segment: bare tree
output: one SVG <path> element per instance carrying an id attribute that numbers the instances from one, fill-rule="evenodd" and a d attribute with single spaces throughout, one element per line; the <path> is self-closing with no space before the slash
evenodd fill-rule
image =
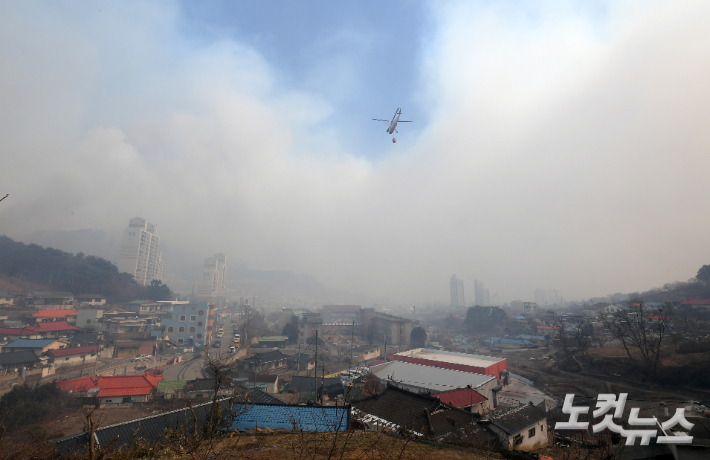
<path id="1" fill-rule="evenodd" d="M 557 328 L 555 336 L 561 347 L 562 351 L 565 356 L 570 356 L 573 352 L 574 338 L 572 333 L 565 319 L 558 316 L 553 320 L 553 326 Z"/>
<path id="2" fill-rule="evenodd" d="M 633 299 L 629 301 L 629 306 L 609 316 L 602 316 L 604 325 L 616 339 L 620 341 L 630 359 L 637 360 L 633 352 L 638 352 L 647 371 L 651 375 L 655 375 L 659 366 L 663 343 L 668 337 L 675 306 L 670 303 L 664 303 L 658 307 L 650 307 L 641 299 Z"/>

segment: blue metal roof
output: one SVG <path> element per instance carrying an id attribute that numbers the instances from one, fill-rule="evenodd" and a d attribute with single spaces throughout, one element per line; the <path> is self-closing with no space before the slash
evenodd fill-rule
<path id="1" fill-rule="evenodd" d="M 263 428 L 293 430 L 310 432 L 321 431 L 343 431 L 347 429 L 350 415 L 350 407 L 285 406 L 281 405 L 267 405 L 255 404 L 245 407 L 239 404 L 234 407 L 235 411 L 242 412 L 235 419 L 230 429 L 242 431 Z"/>
<path id="2" fill-rule="evenodd" d="M 19 339 L 15 341 L 6 345 L 6 348 L 38 348 L 46 346 L 55 341 L 55 339 Z"/>

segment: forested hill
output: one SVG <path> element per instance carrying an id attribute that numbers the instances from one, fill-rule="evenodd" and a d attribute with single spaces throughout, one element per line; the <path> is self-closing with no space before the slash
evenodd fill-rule
<path id="1" fill-rule="evenodd" d="M 138 285 L 130 274 L 119 272 L 117 266 L 102 258 L 79 253 L 75 255 L 52 248 L 46 248 L 33 244 L 26 245 L 3 235 L 0 239 L 0 275 L 19 278 L 43 285 L 49 286 L 53 289 L 71 292 L 75 295 L 85 293 L 102 294 L 115 301 L 121 301 L 139 298 L 154 300 L 168 300 L 172 294 L 166 285 L 161 285 L 145 287 Z"/>

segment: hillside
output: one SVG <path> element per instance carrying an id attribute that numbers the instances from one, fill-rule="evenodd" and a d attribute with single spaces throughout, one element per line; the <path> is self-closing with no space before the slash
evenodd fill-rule
<path id="1" fill-rule="evenodd" d="M 117 301 L 123 301 L 140 297 L 152 299 L 151 288 L 138 285 L 130 274 L 119 272 L 117 266 L 101 257 L 87 256 L 81 253 L 73 254 L 33 244 L 28 245 L 0 235 L 0 276 L 4 277 L 4 284 L 22 290 L 35 289 L 39 288 L 71 292 L 75 295 L 86 293 L 98 293 Z M 170 290 L 165 287 L 160 290 L 161 294 Z"/>

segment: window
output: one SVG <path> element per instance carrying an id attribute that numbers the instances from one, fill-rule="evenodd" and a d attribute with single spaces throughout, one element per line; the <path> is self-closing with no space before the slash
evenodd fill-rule
<path id="1" fill-rule="evenodd" d="M 534 427 L 528 430 L 528 436 L 529 438 L 533 438 L 535 436 L 535 432 L 536 430 Z"/>
<path id="2" fill-rule="evenodd" d="M 197 323 L 198 328 L 199 327 L 202 327 L 203 326 L 203 322 L 201 321 Z"/>
<path id="3" fill-rule="evenodd" d="M 181 345 L 184 343 L 184 339 L 178 339 L 177 342 L 180 346 Z"/>
<path id="4" fill-rule="evenodd" d="M 204 311 L 203 310 L 199 310 L 201 311 L 198 311 L 198 316 L 202 316 L 204 315 Z"/>
<path id="5" fill-rule="evenodd" d="M 179 333 L 183 333 L 185 332 L 185 328 L 183 327 L 179 327 L 178 330 Z"/>
<path id="6" fill-rule="evenodd" d="M 203 335 L 200 333 L 197 334 L 197 339 L 202 339 Z"/>
<path id="7" fill-rule="evenodd" d="M 207 329 L 208 331 L 212 331 L 213 329 L 213 327 L 212 326 L 208 326 Z"/>
<path id="8" fill-rule="evenodd" d="M 174 331 L 174 327 L 168 327 L 167 332 L 169 333 L 173 333 Z"/>
<path id="9" fill-rule="evenodd" d="M 196 321 L 196 316 L 190 316 L 190 321 L 192 322 Z"/>
<path id="10" fill-rule="evenodd" d="M 189 331 L 190 333 L 194 333 L 195 331 L 195 327 L 189 327 Z"/>
<path id="11" fill-rule="evenodd" d="M 179 319 L 179 321 L 183 322 L 186 321 L 186 316 L 182 315 L 184 316 L 180 316 Z"/>
<path id="12" fill-rule="evenodd" d="M 88 324 L 92 323 L 91 322 L 90 318 L 89 320 L 88 318 L 86 322 L 88 323 L 86 324 Z"/>

